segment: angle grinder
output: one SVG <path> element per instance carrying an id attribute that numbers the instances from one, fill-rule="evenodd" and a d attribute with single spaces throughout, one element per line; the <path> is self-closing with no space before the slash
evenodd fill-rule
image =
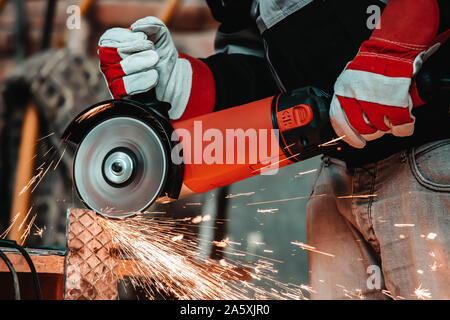
<path id="1" fill-rule="evenodd" d="M 77 194 L 86 207 L 106 217 L 119 219 L 133 216 L 144 211 L 154 203 L 175 200 L 190 194 L 204 192 L 319 155 L 329 148 L 337 148 L 341 142 L 331 143 L 338 138 L 331 127 L 328 114 L 331 95 L 314 87 L 304 87 L 240 106 L 230 108 L 182 121 L 170 121 L 168 115 L 170 104 L 157 100 L 153 90 L 120 100 L 108 100 L 91 106 L 76 117 L 63 134 L 63 139 L 77 146 L 73 162 L 73 181 Z M 430 101 L 439 95 L 450 91 L 450 78 L 443 75 L 442 66 L 448 57 L 448 49 L 438 51 L 424 66 L 416 78 L 416 82 L 420 97 L 425 101 Z M 213 160 L 204 159 L 204 153 L 208 153 Z"/>

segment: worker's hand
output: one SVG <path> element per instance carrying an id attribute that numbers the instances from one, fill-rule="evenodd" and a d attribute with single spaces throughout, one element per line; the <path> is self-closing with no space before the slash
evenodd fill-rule
<path id="1" fill-rule="evenodd" d="M 438 12 L 432 0 L 423 0 L 412 2 L 405 0 L 399 0 L 388 4 L 381 18 L 381 28 L 374 31 L 370 39 L 363 43 L 357 56 L 348 64 L 335 83 L 334 92 L 330 110 L 330 116 L 333 127 L 338 136 L 345 136 L 343 140 L 355 148 L 363 148 L 367 141 L 376 139 L 387 133 L 391 133 L 395 136 L 402 137 L 413 135 L 415 119 L 411 112 L 414 105 L 412 94 L 413 90 L 412 79 L 420 69 L 425 59 L 437 49 L 439 44 L 432 43 L 437 31 L 438 21 Z"/>
<path id="2" fill-rule="evenodd" d="M 102 35 L 99 41 L 99 49 L 100 67 L 108 83 L 109 88 L 114 98 L 118 98 L 148 91 L 155 87 L 158 100 L 169 102 L 172 106 L 169 112 L 170 119 L 179 119 L 184 112 L 191 94 L 193 71 L 190 61 L 184 58 L 180 58 L 167 28 L 162 21 L 155 17 L 148 17 L 136 21 L 129 29 L 119 28 L 114 28 L 107 31 Z"/>

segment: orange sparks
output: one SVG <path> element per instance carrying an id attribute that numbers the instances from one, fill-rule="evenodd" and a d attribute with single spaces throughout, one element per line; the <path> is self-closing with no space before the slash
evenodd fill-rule
<path id="1" fill-rule="evenodd" d="M 113 105 L 112 103 L 108 103 L 96 107 L 86 112 L 78 118 L 77 117 L 76 122 L 80 123 L 81 122 L 92 117 L 101 112 L 114 106 Z"/>
<path id="2" fill-rule="evenodd" d="M 216 261 L 203 256 L 198 249 L 198 239 L 185 233 L 184 226 L 177 223 L 185 219 L 176 220 L 164 217 L 153 217 L 137 216 L 132 218 L 120 220 L 112 220 L 99 217 L 99 222 L 112 241 L 114 247 L 120 248 L 118 259 L 127 258 L 133 260 L 132 273 L 136 275 L 130 278 L 133 285 L 141 287 L 147 294 L 149 298 L 153 298 L 157 292 L 164 292 L 178 299 L 280 299 L 305 299 L 298 286 L 280 283 L 273 276 L 276 272 L 267 258 L 261 257 L 256 266 L 248 264 L 239 260 L 223 259 Z M 252 277 L 258 267 L 258 281 L 265 284 L 264 287 L 256 283 L 248 282 Z M 180 234 L 184 234 L 183 241 L 173 241 L 174 238 L 181 239 Z M 238 252 L 237 255 L 242 256 L 247 254 Z M 229 239 L 225 239 L 223 243 L 228 243 Z"/>

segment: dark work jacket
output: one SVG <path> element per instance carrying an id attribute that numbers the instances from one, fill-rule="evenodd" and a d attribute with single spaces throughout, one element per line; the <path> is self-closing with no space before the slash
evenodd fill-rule
<path id="1" fill-rule="evenodd" d="M 221 22 L 215 41 L 217 54 L 202 60 L 212 69 L 216 90 L 215 111 L 261 99 L 284 91 L 311 85 L 321 89 L 331 94 L 336 80 L 348 62 L 354 58 L 358 51 L 362 42 L 368 39 L 372 31 L 367 25 L 372 13 L 368 8 L 375 5 L 382 11 L 387 1 L 373 0 L 206 0 L 215 19 Z M 359 166 L 380 160 L 396 152 L 434 140 L 450 137 L 450 123 L 448 109 L 450 102 L 446 101 L 436 101 L 413 111 L 416 117 L 415 133 L 411 137 L 400 138 L 387 134 L 381 138 L 367 143 L 364 149 L 356 149 L 345 144 L 340 151 L 331 151 L 330 155 L 346 161 L 349 167 Z M 449 29 L 450 0 L 441 0 L 440 5 L 440 32 Z"/>

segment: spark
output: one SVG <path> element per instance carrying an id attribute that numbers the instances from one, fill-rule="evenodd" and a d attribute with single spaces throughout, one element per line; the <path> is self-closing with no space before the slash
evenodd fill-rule
<path id="1" fill-rule="evenodd" d="M 273 203 L 289 201 L 301 199 L 304 199 L 308 197 L 304 196 L 300 196 L 298 197 L 289 198 L 283 199 L 273 200 L 260 202 L 248 203 L 247 206 L 254 205 L 266 204 Z"/>
<path id="2" fill-rule="evenodd" d="M 366 195 L 354 195 L 338 196 L 337 198 L 343 199 L 350 198 L 366 198 L 377 197 L 377 195 L 375 194 L 370 194 Z"/>
<path id="3" fill-rule="evenodd" d="M 418 299 L 423 300 L 427 299 L 431 299 L 431 297 L 432 297 L 430 292 L 428 289 L 422 288 L 422 284 L 420 284 L 418 288 L 415 289 L 414 294 Z"/>
<path id="4" fill-rule="evenodd" d="M 28 219 L 28 217 L 29 217 L 33 207 L 30 207 L 27 213 L 23 219 L 21 223 L 18 228 L 18 230 L 21 230 Z"/>
<path id="5" fill-rule="evenodd" d="M 312 173 L 317 171 L 319 169 L 312 169 L 314 170 L 304 171 L 306 172 L 300 172 L 298 173 L 293 177 L 297 178 L 304 175 Z"/>
<path id="6" fill-rule="evenodd" d="M 270 164 L 259 168 L 252 171 L 252 173 L 258 172 L 262 172 L 265 169 L 269 168 L 273 166 L 277 166 L 274 168 L 278 168 L 278 164 L 282 163 L 283 162 L 288 161 L 292 158 L 294 158 L 299 155 L 301 154 L 299 153 L 297 153 L 293 155 L 286 158 Z"/>
<path id="7" fill-rule="evenodd" d="M 319 149 L 321 147 L 323 147 L 329 146 L 336 145 L 337 142 L 345 138 L 346 137 L 344 134 L 343 136 L 336 138 L 322 144 L 318 145 Z"/>
<path id="8" fill-rule="evenodd" d="M 425 272 L 422 270 L 418 269 L 417 272 L 418 274 L 422 274 Z"/>
<path id="9" fill-rule="evenodd" d="M 114 106 L 113 105 L 112 103 L 108 103 L 96 107 L 92 109 L 85 113 L 75 120 L 76 122 L 80 123 L 85 120 L 90 118 L 101 112 L 110 108 Z"/>
<path id="10" fill-rule="evenodd" d="M 437 236 L 437 234 L 435 233 L 429 233 L 426 237 L 427 239 L 434 240 Z"/>
<path id="11" fill-rule="evenodd" d="M 197 224 L 201 222 L 202 222 L 202 216 L 200 215 L 195 217 L 191 220 L 192 223 Z"/>
<path id="12" fill-rule="evenodd" d="M 394 224 L 394 227 L 404 228 L 405 227 L 413 227 L 416 225 L 414 224 L 409 224 L 405 223 L 403 224 Z"/>
<path id="13" fill-rule="evenodd" d="M 234 195 L 230 194 L 229 194 L 224 198 L 229 199 L 242 196 L 250 196 L 256 193 L 254 192 L 249 192 L 247 193 L 239 193 Z"/>
<path id="14" fill-rule="evenodd" d="M 297 200 L 303 199 L 307 199 L 310 197 L 308 196 L 300 196 L 296 197 L 282 199 L 272 200 L 260 202 L 249 203 L 245 204 L 248 206 L 255 205 L 266 204 L 282 202 Z M 312 195 L 311 198 L 320 197 L 326 196 L 328 194 L 321 194 L 317 195 Z"/>
<path id="15" fill-rule="evenodd" d="M 335 255 L 321 251 L 318 250 L 314 247 L 303 243 L 303 242 L 294 241 L 290 243 L 297 246 L 298 246 L 302 249 L 313 252 L 321 254 L 332 257 L 333 259 L 335 256 Z"/>
<path id="16" fill-rule="evenodd" d="M 53 170 L 55 171 L 57 168 L 65 153 L 67 149 L 67 145 L 66 145 L 60 157 L 55 166 Z"/>
<path id="17" fill-rule="evenodd" d="M 36 140 L 36 142 L 42 141 L 43 140 L 55 134 L 55 132 L 53 132 L 51 133 L 46 135 Z"/>
<path id="18" fill-rule="evenodd" d="M 280 209 L 273 208 L 269 208 L 271 209 L 257 209 L 257 212 L 260 213 L 274 213 Z"/>
<path id="19" fill-rule="evenodd" d="M 434 261 L 432 265 L 429 265 L 431 271 L 434 272 L 439 268 L 443 265 L 441 264 L 439 264 L 438 266 L 437 261 Z"/>
<path id="20" fill-rule="evenodd" d="M 179 234 L 181 235 L 174 236 L 171 240 L 175 242 L 175 241 L 179 241 L 183 239 L 184 235 L 183 234 Z"/>
<path id="21" fill-rule="evenodd" d="M 43 234 L 46 229 L 46 226 L 44 226 L 41 228 L 39 228 L 35 223 L 34 225 L 36 229 L 37 229 L 35 233 L 32 234 L 41 238 L 43 237 Z"/>
<path id="22" fill-rule="evenodd" d="M 301 283 L 300 288 L 310 293 L 316 293 L 316 291 L 314 291 L 312 287 L 307 285 L 302 284 Z"/>

